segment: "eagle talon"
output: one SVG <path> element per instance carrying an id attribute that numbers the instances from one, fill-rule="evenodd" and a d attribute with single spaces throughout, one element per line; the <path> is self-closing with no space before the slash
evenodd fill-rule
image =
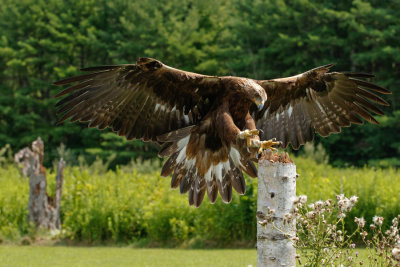
<path id="1" fill-rule="evenodd" d="M 276 148 L 272 146 L 280 145 L 283 143 L 280 141 L 276 141 L 276 138 L 274 138 L 266 141 L 262 141 L 260 142 L 259 151 L 258 151 L 260 155 L 265 149 L 271 149 L 273 151 L 277 151 L 277 148 Z"/>

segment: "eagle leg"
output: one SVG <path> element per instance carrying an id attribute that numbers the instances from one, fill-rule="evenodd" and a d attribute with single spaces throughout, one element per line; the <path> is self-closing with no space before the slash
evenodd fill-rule
<path id="1" fill-rule="evenodd" d="M 259 140 L 255 140 L 253 139 L 259 135 L 259 130 L 257 129 L 250 130 L 246 129 L 246 130 L 240 132 L 238 136 L 239 139 L 246 139 L 247 147 L 248 152 L 251 153 L 249 150 L 249 147 L 259 147 L 259 141 Z M 258 141 L 258 142 L 254 142 L 257 141 Z"/>

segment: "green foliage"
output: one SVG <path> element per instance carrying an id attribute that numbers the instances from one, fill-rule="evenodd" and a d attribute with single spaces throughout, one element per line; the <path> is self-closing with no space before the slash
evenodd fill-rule
<path id="1" fill-rule="evenodd" d="M 104 159 L 115 153 L 115 159 L 110 164 L 111 168 L 137 158 L 155 158 L 156 146 L 138 141 L 128 142 L 108 131 L 101 132 L 96 129 L 89 129 L 83 124 L 68 122 L 55 127 L 56 117 L 54 105 L 57 101 L 53 97 L 60 89 L 51 85 L 53 81 L 79 73 L 81 67 L 105 64 L 132 63 L 140 56 L 155 57 L 172 66 L 208 74 L 246 76 L 259 79 L 266 79 L 299 73 L 315 66 L 335 62 L 340 70 L 356 70 L 375 73 L 379 84 L 388 87 L 394 94 L 386 97 L 392 106 L 385 109 L 387 116 L 380 119 L 383 127 L 369 126 L 354 126 L 340 134 L 317 140 L 321 142 L 329 155 L 330 162 L 340 166 L 348 164 L 361 166 L 368 163 L 379 166 L 398 164 L 400 145 L 398 140 L 400 81 L 395 77 L 400 70 L 399 22 L 400 8 L 398 1 L 329 1 L 303 0 L 299 1 L 263 0 L 194 1 L 190 0 L 156 1 L 56 0 L 44 1 L 24 0 L 18 1 L 0 0 L 0 148 L 9 143 L 14 152 L 30 143 L 39 135 L 45 141 L 46 155 L 57 155 L 56 148 L 63 142 L 75 157 L 81 155 L 91 163 L 98 156 Z M 45 164 L 50 167 L 50 159 Z"/>
<path id="2" fill-rule="evenodd" d="M 65 171 L 63 193 L 61 206 L 63 229 L 62 237 L 77 242 L 87 242 L 96 244 L 105 242 L 120 243 L 134 243 L 141 246 L 146 245 L 151 246 L 230 247 L 241 246 L 250 247 L 254 245 L 256 234 L 256 219 L 257 179 L 246 178 L 247 192 L 243 197 L 234 192 L 232 202 L 228 205 L 223 203 L 219 197 L 215 204 L 210 204 L 206 198 L 200 208 L 188 207 L 187 195 L 180 195 L 178 191 L 170 189 L 170 178 L 159 177 L 160 164 L 148 161 L 125 166 L 112 171 L 100 167 L 101 160 L 90 165 L 81 163 L 81 167 L 67 167 Z M 363 217 L 369 222 L 375 214 L 385 217 L 384 226 L 400 212 L 400 204 L 397 200 L 400 195 L 400 172 L 394 169 L 354 168 L 341 169 L 318 164 L 311 159 L 299 157 L 295 161 L 300 175 L 297 185 L 297 194 L 307 194 L 310 201 L 331 198 L 340 193 L 359 196 L 359 202 L 352 210 L 345 219 L 347 231 L 355 231 L 354 217 Z M 18 240 L 23 236 L 30 235 L 31 230 L 27 222 L 28 180 L 22 177 L 16 167 L 7 165 L 0 169 L 0 237 L 6 240 Z M 47 177 L 49 194 L 54 191 L 55 173 L 50 172 Z"/>
<path id="3" fill-rule="evenodd" d="M 295 161 L 300 176 L 297 183 L 297 194 L 307 195 L 311 202 L 329 198 L 334 199 L 336 194 L 344 194 L 348 196 L 355 195 L 359 197 L 359 201 L 345 219 L 346 223 L 349 227 L 354 226 L 352 222 L 354 217 L 364 217 L 367 221 L 371 221 L 374 215 L 378 215 L 386 218 L 384 224 L 389 222 L 400 213 L 400 204 L 398 200 L 400 196 L 400 175 L 399 171 L 391 168 L 385 170 L 365 167 L 360 169 L 352 168 L 334 168 L 328 165 L 319 165 L 314 163 L 308 159 L 302 158 L 296 158 Z M 355 231 L 351 227 L 348 231 Z"/>
<path id="4" fill-rule="evenodd" d="M 28 216 L 28 205 L 29 189 L 28 180 L 20 174 L 15 165 L 7 165 L 0 168 L 0 221 L 0 240 L 2 238 L 9 240 L 18 240 L 23 235 L 28 233 L 29 225 L 27 220 Z"/>

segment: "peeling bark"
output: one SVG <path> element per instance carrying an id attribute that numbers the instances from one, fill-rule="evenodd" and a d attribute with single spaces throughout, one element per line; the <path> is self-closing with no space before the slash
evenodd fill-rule
<path id="1" fill-rule="evenodd" d="M 39 136 L 32 144 L 32 149 L 28 148 L 28 147 L 21 150 L 14 156 L 14 161 L 22 167 L 22 172 L 25 177 L 29 177 L 29 184 L 30 188 L 29 192 L 28 217 L 29 222 L 33 222 L 38 227 L 51 230 L 61 230 L 60 211 L 60 203 L 62 194 L 63 178 L 63 172 L 65 165 L 65 161 L 61 158 L 58 166 L 58 170 L 56 178 L 56 188 L 55 197 L 49 197 L 46 190 L 47 184 L 45 169 L 43 166 L 44 146 L 43 142 Z"/>
<path id="2" fill-rule="evenodd" d="M 259 160 L 258 182 L 257 219 L 258 222 L 257 227 L 257 266 L 296 266 L 295 258 L 297 254 L 292 242 L 288 236 L 295 236 L 295 222 L 288 224 L 283 223 L 284 214 L 292 213 L 293 207 L 293 202 L 296 196 L 296 167 L 286 153 L 279 155 L 270 153 Z M 269 222 L 264 225 L 260 222 L 264 220 L 268 213 L 274 222 Z M 280 230 L 279 231 L 273 227 L 273 223 Z"/>

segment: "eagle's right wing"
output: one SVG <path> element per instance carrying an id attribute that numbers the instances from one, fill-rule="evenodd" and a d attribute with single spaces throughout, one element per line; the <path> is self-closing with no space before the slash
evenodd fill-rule
<path id="1" fill-rule="evenodd" d="M 369 112 L 383 115 L 382 111 L 372 103 L 389 106 L 389 104 L 374 93 L 390 94 L 391 92 L 386 89 L 358 78 L 370 78 L 374 75 L 359 73 L 328 72 L 332 64 L 313 69 L 304 73 L 292 77 L 269 80 L 257 81 L 266 91 L 268 98 L 263 109 L 255 114 L 257 127 L 263 130 L 265 139 L 276 138 L 283 143 L 284 148 L 291 142 L 293 148 L 297 149 L 306 142 L 312 140 L 314 136 L 314 129 L 322 136 L 340 132 L 341 127 L 350 126 L 351 123 L 362 124 L 362 118 L 372 123 L 379 124 Z"/>

